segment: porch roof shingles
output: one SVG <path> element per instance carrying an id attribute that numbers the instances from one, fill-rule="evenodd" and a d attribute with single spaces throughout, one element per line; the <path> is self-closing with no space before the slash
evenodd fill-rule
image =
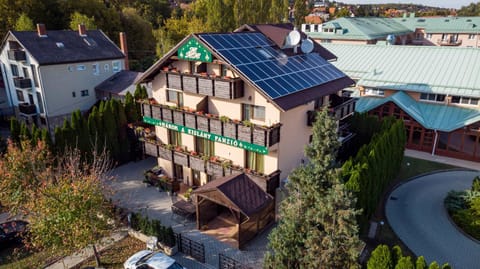
<path id="1" fill-rule="evenodd" d="M 240 174 L 234 175 L 212 181 L 196 189 L 194 193 L 208 198 L 208 193 L 212 191 L 217 191 L 221 193 L 236 206 L 238 210 L 248 216 L 251 216 L 273 201 L 272 196 L 265 192 L 244 173 Z"/>

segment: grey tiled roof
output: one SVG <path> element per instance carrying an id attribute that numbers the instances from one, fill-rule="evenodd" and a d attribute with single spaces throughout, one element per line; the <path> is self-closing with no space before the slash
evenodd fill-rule
<path id="1" fill-rule="evenodd" d="M 108 92 L 116 94 L 120 94 L 120 93 L 134 84 L 135 79 L 139 77 L 143 73 L 132 71 L 126 70 L 122 70 L 104 81 L 100 84 L 95 87 L 96 91 L 97 90 Z"/>
<path id="2" fill-rule="evenodd" d="M 36 31 L 12 31 L 10 32 L 18 41 L 33 57 L 40 65 L 58 64 L 113 59 L 119 59 L 124 58 L 124 53 L 100 30 L 88 30 L 86 36 L 80 36 L 77 31 L 65 30 L 49 30 L 46 37 L 40 37 Z"/>

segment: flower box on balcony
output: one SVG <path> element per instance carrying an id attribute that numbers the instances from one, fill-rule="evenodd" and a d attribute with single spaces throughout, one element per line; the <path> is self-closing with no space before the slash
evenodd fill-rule
<path id="1" fill-rule="evenodd" d="M 158 156 L 163 159 L 167 160 L 172 161 L 173 157 L 172 150 L 168 148 L 165 146 L 159 146 L 158 151 L 159 151 L 159 155 Z"/>
<path id="2" fill-rule="evenodd" d="M 213 83 L 211 79 L 209 78 L 198 77 L 198 93 L 204 95 L 211 96 L 215 95 L 213 93 Z"/>
<path id="3" fill-rule="evenodd" d="M 182 86 L 180 74 L 170 73 L 168 75 L 168 87 L 172 89 L 182 90 Z M 176 70 L 174 71 L 173 69 L 170 71 L 175 72 L 176 72 Z"/>
<path id="4" fill-rule="evenodd" d="M 259 127 L 255 127 L 252 129 L 253 137 L 253 143 L 259 145 L 265 146 L 266 144 L 267 129 Z"/>
<path id="5" fill-rule="evenodd" d="M 185 125 L 184 120 L 184 112 L 179 110 L 173 110 L 173 123 L 180 125 Z"/>
<path id="6" fill-rule="evenodd" d="M 220 119 L 216 118 L 210 118 L 210 132 L 218 135 L 222 135 L 222 123 Z"/>
<path id="7" fill-rule="evenodd" d="M 194 93 L 198 93 L 197 88 L 197 77 L 189 75 L 184 75 L 182 76 L 183 84 L 183 91 L 188 92 Z"/>
<path id="8" fill-rule="evenodd" d="M 247 142 L 251 142 L 252 127 L 244 125 L 239 125 L 237 126 L 238 130 L 238 139 Z"/>
<path id="9" fill-rule="evenodd" d="M 161 107 L 156 105 L 152 105 L 151 107 L 150 105 L 151 109 L 152 117 L 157 119 L 161 119 L 162 117 Z"/>
<path id="10" fill-rule="evenodd" d="M 184 113 L 185 121 L 185 126 L 191 128 L 196 129 L 196 118 L 195 114 L 186 112 L 188 113 Z"/>
<path id="11" fill-rule="evenodd" d="M 162 111 L 163 119 L 164 121 L 173 122 L 173 120 L 172 109 L 171 109 L 168 107 L 162 107 Z"/>
<path id="12" fill-rule="evenodd" d="M 236 130 L 237 126 L 235 123 L 231 122 L 224 122 L 223 125 L 223 136 L 228 137 L 235 139 L 236 139 Z"/>
<path id="13" fill-rule="evenodd" d="M 222 163 L 218 162 L 211 161 L 207 162 L 207 174 L 211 175 L 215 177 L 223 177 L 224 175 L 223 167 Z"/>
<path id="14" fill-rule="evenodd" d="M 191 169 L 203 172 L 205 172 L 206 167 L 205 166 L 206 162 L 201 156 L 197 155 L 192 155 L 191 153 L 190 158 L 190 167 Z"/>
<path id="15" fill-rule="evenodd" d="M 201 117 L 197 117 L 197 129 L 207 132 L 209 131 L 209 119 L 207 117 L 203 117 L 199 116 Z"/>
<path id="16" fill-rule="evenodd" d="M 182 165 L 184 166 L 188 166 L 188 153 L 184 152 L 176 151 L 175 150 L 173 155 L 174 159 L 173 162 L 176 164 Z"/>

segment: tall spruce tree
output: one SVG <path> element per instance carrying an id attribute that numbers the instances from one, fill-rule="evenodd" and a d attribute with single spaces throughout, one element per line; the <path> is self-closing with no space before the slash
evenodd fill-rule
<path id="1" fill-rule="evenodd" d="M 427 269 L 428 266 L 425 260 L 424 256 L 419 256 L 416 261 L 416 265 L 415 269 Z"/>
<path id="2" fill-rule="evenodd" d="M 367 263 L 367 269 L 392 269 L 394 266 L 392 259 L 391 251 L 387 245 L 378 245 L 372 253 Z"/>
<path id="3" fill-rule="evenodd" d="M 280 220 L 278 225 L 269 236 L 269 247 L 271 251 L 265 256 L 265 267 L 270 268 L 359 268 L 357 262 L 359 241 L 356 220 L 357 211 L 353 207 L 355 200 L 345 188 L 341 181 L 339 172 L 336 168 L 335 158 L 339 147 L 336 122 L 329 116 L 326 108 L 318 113 L 313 128 L 313 136 L 311 144 L 306 147 L 305 154 L 309 158 L 309 163 L 294 170 L 289 177 L 290 181 L 287 185 L 289 196 L 282 202 L 280 210 Z"/>

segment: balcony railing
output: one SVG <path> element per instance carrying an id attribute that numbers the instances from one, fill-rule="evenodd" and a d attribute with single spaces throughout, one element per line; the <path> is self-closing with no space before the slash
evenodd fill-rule
<path id="1" fill-rule="evenodd" d="M 329 115 L 333 117 L 337 120 L 339 121 L 344 119 L 350 116 L 354 113 L 356 100 L 355 98 L 349 98 L 343 97 L 347 99 L 346 100 L 346 101 L 336 106 L 329 109 Z M 313 110 L 311 111 L 307 111 L 307 124 L 308 126 L 312 126 L 315 119 L 316 112 L 317 111 Z"/>
<path id="2" fill-rule="evenodd" d="M 275 189 L 278 187 L 280 174 L 278 170 L 272 173 L 268 174 L 261 173 L 253 170 L 234 165 L 232 165 L 232 161 L 227 159 L 214 156 L 202 156 L 195 152 L 186 150 L 185 148 L 161 143 L 158 141 L 151 139 L 143 139 L 145 154 L 155 157 L 158 157 L 195 170 L 200 171 L 212 176 L 214 180 L 226 176 L 236 174 L 245 173 L 258 185 L 264 190 L 270 194 L 275 195 Z"/>
<path id="3" fill-rule="evenodd" d="M 169 71 L 163 71 L 166 74 L 167 88 L 175 89 L 193 93 L 227 99 L 234 99 L 244 97 L 244 90 L 243 81 L 239 78 L 230 78 L 213 76 L 189 74 Z"/>
<path id="4" fill-rule="evenodd" d="M 14 79 L 14 84 L 16 88 L 27 89 L 32 87 L 31 79 L 30 78 L 16 77 Z"/>
<path id="5" fill-rule="evenodd" d="M 241 141 L 268 148 L 276 144 L 280 141 L 280 130 L 281 124 L 276 124 L 269 127 L 253 124 L 245 125 L 243 122 L 231 120 L 225 117 L 218 117 L 218 115 L 205 114 L 197 112 L 191 112 L 170 107 L 165 105 L 142 103 L 142 115 L 146 117 L 152 118 L 198 130 Z"/>
<path id="6" fill-rule="evenodd" d="M 36 106 L 33 104 L 23 103 L 19 103 L 19 111 L 20 113 L 28 115 L 37 114 Z"/>
<path id="7" fill-rule="evenodd" d="M 26 59 L 26 55 L 25 51 L 21 50 L 8 50 L 8 58 L 9 60 L 20 61 L 25 61 Z"/>
<path id="8" fill-rule="evenodd" d="M 437 42 L 438 45 L 443 46 L 458 46 L 462 44 L 462 40 L 448 39 L 438 39 Z"/>

